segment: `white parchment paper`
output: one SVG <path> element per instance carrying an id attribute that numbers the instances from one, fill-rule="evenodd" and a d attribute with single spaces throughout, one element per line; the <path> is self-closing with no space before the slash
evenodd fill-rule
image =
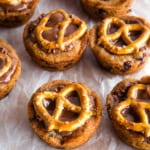
<path id="1" fill-rule="evenodd" d="M 20 57 L 22 64 L 22 73 L 15 87 L 9 95 L 0 102 L 0 150 L 50 150 L 55 149 L 49 146 L 38 137 L 31 128 L 28 119 L 26 112 L 27 103 L 29 100 L 33 92 L 45 82 L 57 79 L 67 79 L 71 80 L 85 83 L 98 93 L 102 100 L 103 104 L 103 115 L 102 121 L 100 126 L 93 137 L 84 145 L 77 149 L 82 150 L 131 150 L 132 148 L 123 143 L 115 134 L 112 127 L 106 111 L 105 104 L 106 95 L 109 93 L 116 83 L 127 77 L 134 77 L 139 78 L 145 75 L 150 75 L 150 61 L 140 72 L 127 76 L 123 76 L 113 75 L 101 69 L 98 65 L 94 57 L 89 48 L 87 48 L 85 53 L 81 61 L 76 65 L 72 68 L 66 71 L 62 72 L 52 72 L 46 71 L 35 64 L 31 59 L 25 50 L 22 38 L 22 34 L 24 26 L 10 29 L 4 28 L 0 28 L 0 38 L 6 39 L 9 43 L 13 45 L 16 49 Z M 30 19 L 32 20 L 38 17 L 42 13 L 46 13 L 56 8 L 61 8 L 80 17 L 85 20 L 88 24 L 90 28 L 93 24 L 92 20 L 84 13 L 80 5 L 79 0 L 40 0 L 40 2 L 33 17 Z M 135 1 L 132 7 L 132 14 L 142 16 L 150 21 L 150 0 L 135 0 Z"/>

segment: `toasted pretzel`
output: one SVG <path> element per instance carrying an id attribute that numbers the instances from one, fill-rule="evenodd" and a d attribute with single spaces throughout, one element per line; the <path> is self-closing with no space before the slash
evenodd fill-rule
<path id="1" fill-rule="evenodd" d="M 112 53 L 120 55 L 129 54 L 138 52 L 139 48 L 145 45 L 149 39 L 150 37 L 150 31 L 148 27 L 143 24 L 127 24 L 122 20 L 118 18 L 114 17 L 112 17 L 105 19 L 104 22 L 101 27 L 98 34 L 100 37 L 98 40 L 98 45 L 102 44 L 104 47 L 105 48 Z M 119 39 L 121 36 L 123 40 L 124 40 L 127 45 L 127 46 L 120 47 L 115 45 L 111 44 L 111 41 L 114 41 Z M 142 32 L 140 36 L 135 40 L 133 41 L 130 37 L 129 35 L 130 31 L 140 31 Z M 107 33 L 108 29 L 111 24 L 114 24 L 120 27 L 115 33 L 109 34 Z"/>
<path id="2" fill-rule="evenodd" d="M 8 72 L 12 65 L 12 61 L 10 57 L 9 56 L 2 53 L 0 53 L 0 59 L 3 60 L 5 64 L 1 66 L 3 67 L 0 67 L 0 77 L 1 77 L 6 73 Z"/>
<path id="3" fill-rule="evenodd" d="M 0 0 L 0 3 L 9 4 L 14 4 L 14 5 L 22 2 L 25 3 L 29 1 L 30 0 Z"/>
<path id="4" fill-rule="evenodd" d="M 59 10 L 55 10 L 49 13 L 44 17 L 36 28 L 35 31 L 36 37 L 39 43 L 40 44 L 46 49 L 53 49 L 58 48 L 63 51 L 65 50 L 65 46 L 79 39 L 83 36 L 87 29 L 86 23 L 83 21 L 77 18 L 75 18 L 75 19 L 68 14 L 64 11 L 60 9 Z M 48 30 L 52 30 L 54 27 L 58 27 L 59 28 L 58 39 L 57 41 L 49 41 L 43 38 L 42 34 L 43 32 Z M 61 22 L 52 27 L 46 27 L 46 25 L 48 22 L 51 16 L 56 13 L 60 13 L 64 16 L 64 20 Z M 75 25 L 77 25 L 80 27 L 77 30 L 70 35 L 64 38 L 65 32 L 67 28 L 71 23 Z"/>
<path id="5" fill-rule="evenodd" d="M 85 124 L 85 122 L 94 114 L 91 110 L 90 112 L 90 102 L 87 91 L 86 90 L 82 85 L 76 83 L 72 83 L 72 84 L 66 86 L 58 93 L 48 91 L 42 92 L 37 93 L 34 97 L 33 99 L 33 103 L 35 110 L 37 114 L 44 122 L 46 126 L 48 131 L 54 130 L 65 131 L 72 131 L 80 127 Z M 79 114 L 79 116 L 76 120 L 70 121 L 72 122 L 64 121 L 64 122 L 59 120 L 60 117 L 64 108 L 75 113 Z M 81 106 L 77 106 L 66 99 L 66 96 L 71 92 L 72 92 L 75 91 L 78 93 L 80 100 Z M 43 105 L 43 99 L 46 99 L 50 101 L 56 101 L 56 107 L 55 107 L 53 115 L 50 115 L 46 109 Z"/>
<path id="6" fill-rule="evenodd" d="M 149 119 L 148 115 L 147 115 L 145 110 L 149 110 L 150 112 L 150 105 L 149 103 L 137 101 L 137 99 L 135 98 L 137 90 L 145 90 L 146 92 L 147 86 L 143 84 L 137 84 L 131 87 L 130 88 L 127 94 L 127 99 L 124 101 L 115 106 L 112 112 L 112 117 L 121 125 L 130 130 L 132 130 L 138 132 L 143 132 L 146 137 L 150 137 L 150 126 Z M 136 123 L 132 121 L 127 120 L 122 114 L 123 109 L 127 108 L 131 107 L 132 107 L 138 115 L 140 122 Z"/>
<path id="7" fill-rule="evenodd" d="M 121 3 L 121 1 L 119 0 L 98 0 L 99 2 L 99 3 L 103 4 L 110 5 Z"/>

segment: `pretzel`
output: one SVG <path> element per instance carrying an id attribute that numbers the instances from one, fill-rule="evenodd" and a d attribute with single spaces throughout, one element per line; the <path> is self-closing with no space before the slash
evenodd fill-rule
<path id="1" fill-rule="evenodd" d="M 90 111 L 90 100 L 87 92 L 81 84 L 73 83 L 66 86 L 58 93 L 53 92 L 49 91 L 39 92 L 33 97 L 33 105 L 35 110 L 37 114 L 44 122 L 46 126 L 48 131 L 54 130 L 65 131 L 72 131 L 80 127 L 85 124 L 86 121 L 93 115 L 94 115 L 94 112 Z M 79 114 L 78 118 L 70 122 L 66 121 L 60 121 L 59 118 L 61 115 L 64 108 L 75 113 Z M 80 100 L 81 106 L 77 106 L 69 101 L 67 100 L 66 96 L 73 91 L 75 91 L 78 93 Z M 53 115 L 50 115 L 46 109 L 43 105 L 43 99 L 46 99 L 50 101 L 56 101 L 56 106 L 54 110 Z"/>
<path id="2" fill-rule="evenodd" d="M 127 94 L 127 99 L 124 101 L 123 101 L 114 107 L 112 111 L 112 115 L 113 119 L 114 119 L 121 125 L 130 130 L 137 132 L 142 132 L 145 136 L 146 137 L 150 137 L 150 126 L 149 119 L 148 115 L 147 115 L 145 110 L 146 110 L 150 111 L 150 104 L 145 102 L 137 101 L 137 99 L 135 98 L 137 90 L 143 90 L 147 91 L 148 85 L 141 84 L 137 84 L 132 86 L 131 86 Z M 135 122 L 127 120 L 122 114 L 123 109 L 127 108 L 131 107 L 132 107 L 138 116 L 140 120 L 140 122 Z"/>
<path id="3" fill-rule="evenodd" d="M 9 4 L 13 4 L 14 5 L 22 2 L 25 3 L 29 1 L 30 0 L 0 0 L 0 3 Z"/>
<path id="4" fill-rule="evenodd" d="M 139 48 L 145 45 L 146 44 L 150 37 L 150 31 L 148 27 L 143 24 L 135 24 L 137 23 L 131 24 L 126 24 L 125 21 L 122 20 L 118 18 L 114 17 L 110 17 L 110 18 L 105 19 L 103 24 L 102 24 L 100 29 L 98 33 L 98 34 L 100 38 L 98 40 L 98 45 L 102 44 L 107 50 L 114 54 L 122 55 L 127 54 L 135 53 L 139 51 Z M 120 37 L 124 40 L 127 45 L 127 46 L 120 47 L 115 45 L 111 44 L 111 41 L 114 41 L 119 39 Z M 130 38 L 129 33 L 132 31 L 140 31 L 142 32 L 140 36 L 135 40 L 134 41 Z M 111 24 L 114 24 L 120 27 L 115 33 L 109 34 L 107 33 L 108 29 Z"/>
<path id="5" fill-rule="evenodd" d="M 1 65 L 3 66 L 0 67 L 0 77 L 1 77 L 8 72 L 12 65 L 12 60 L 8 55 L 1 53 L 0 54 L 0 60 L 3 60 L 1 61 L 5 63 Z"/>
<path id="6" fill-rule="evenodd" d="M 44 17 L 43 18 L 40 22 L 38 26 L 36 27 L 35 32 L 36 37 L 39 44 L 40 44 L 46 49 L 54 49 L 58 48 L 63 51 L 65 50 L 65 46 L 72 43 L 73 42 L 79 39 L 83 36 L 87 29 L 86 23 L 83 21 L 77 18 L 72 17 L 64 11 L 60 9 L 59 10 L 55 10 L 49 13 Z M 56 41 L 49 41 L 43 38 L 42 34 L 43 32 L 48 30 L 52 30 L 54 27 L 58 27 L 59 29 L 58 36 L 58 40 Z M 46 27 L 46 23 L 47 24 L 49 20 L 52 15 L 57 14 L 55 13 L 60 13 L 64 16 L 64 20 L 61 22 L 52 27 L 50 26 Z M 70 35 L 64 38 L 65 32 L 67 28 L 71 23 L 80 27 L 74 32 Z"/>

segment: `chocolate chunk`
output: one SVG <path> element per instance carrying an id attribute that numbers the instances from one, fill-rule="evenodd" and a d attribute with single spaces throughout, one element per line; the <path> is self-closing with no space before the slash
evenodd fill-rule
<path id="1" fill-rule="evenodd" d="M 120 38 L 114 41 L 111 41 L 111 44 L 115 45 L 119 47 L 122 47 L 127 45 L 121 36 Z"/>
<path id="2" fill-rule="evenodd" d="M 135 40 L 139 37 L 141 37 L 139 36 L 143 33 L 140 31 L 130 31 L 129 33 L 129 37 L 134 41 Z"/>
<path id="3" fill-rule="evenodd" d="M 51 27 L 52 27 L 61 22 L 65 19 L 63 14 L 59 13 L 56 13 L 52 15 L 49 20 L 47 24 L 45 25 Z"/>
<path id="4" fill-rule="evenodd" d="M 128 108 L 124 108 L 121 112 L 121 113 L 127 120 L 138 123 L 139 121 L 140 123 L 140 119 L 138 115 L 139 114 L 137 114 L 135 109 L 131 107 L 126 107 Z"/>
<path id="5" fill-rule="evenodd" d="M 107 31 L 107 34 L 112 34 L 116 32 L 120 27 L 121 26 L 117 26 L 119 25 L 112 23 L 114 24 L 109 24 Z"/>
<path id="6" fill-rule="evenodd" d="M 150 137 L 146 138 L 144 138 L 144 141 L 148 143 L 149 145 L 150 143 Z"/>
<path id="7" fill-rule="evenodd" d="M 50 30 L 44 31 L 42 34 L 43 38 L 49 41 L 56 41 L 58 38 L 58 34 L 59 30 L 56 26 L 56 28 L 54 28 Z"/>
<path id="8" fill-rule="evenodd" d="M 64 37 L 65 36 L 66 37 L 70 35 L 78 29 L 78 26 L 77 26 L 73 24 L 69 24 L 69 25 L 66 29 Z"/>
<path id="9" fill-rule="evenodd" d="M 104 15 L 105 17 L 107 13 L 104 9 L 100 8 L 102 9 L 98 9 L 97 13 L 100 18 L 100 19 L 104 18 Z"/>
<path id="10" fill-rule="evenodd" d="M 63 121 L 67 121 L 70 122 L 78 118 L 79 115 L 78 114 L 71 111 L 69 111 L 66 109 L 64 109 L 60 117 L 59 116 L 59 120 Z"/>
<path id="11" fill-rule="evenodd" d="M 132 62 L 131 61 L 128 61 L 124 62 L 122 71 L 124 72 L 128 71 L 131 67 Z"/>
<path id="12" fill-rule="evenodd" d="M 43 99 L 43 104 L 45 108 L 46 108 L 50 115 L 52 115 L 55 109 L 56 105 L 56 104 L 55 100 L 49 100 Z"/>

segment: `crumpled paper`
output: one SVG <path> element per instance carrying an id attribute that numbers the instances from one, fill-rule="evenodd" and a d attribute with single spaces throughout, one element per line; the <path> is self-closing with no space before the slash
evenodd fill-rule
<path id="1" fill-rule="evenodd" d="M 34 63 L 29 56 L 25 50 L 23 43 L 22 36 L 24 26 L 20 26 L 22 27 L 7 29 L 9 28 L 0 28 L 0 38 L 6 39 L 9 43 L 13 45 L 16 49 L 20 57 L 22 64 L 22 72 L 20 78 L 11 93 L 5 98 L 0 102 L 0 150 L 34 150 L 38 149 L 43 150 L 50 150 L 55 149 L 49 146 L 38 137 L 31 128 L 28 119 L 26 109 L 27 111 L 27 104 L 33 92 L 44 83 L 52 80 L 61 79 L 68 79 L 74 81 L 86 83 L 90 87 L 97 92 L 97 94 L 101 97 L 103 104 L 103 108 L 102 121 L 99 127 L 93 137 L 85 144 L 77 149 L 80 150 L 127 150 L 131 150 L 132 148 L 123 143 L 116 135 L 113 129 L 110 121 L 108 117 L 105 105 L 106 96 L 116 84 L 123 79 L 128 77 L 132 77 L 139 78 L 145 75 L 149 75 L 150 71 L 149 67 L 150 65 L 150 61 L 143 69 L 137 73 L 131 75 L 121 76 L 117 75 L 113 75 L 107 72 L 100 68 L 95 59 L 95 58 L 88 47 L 81 61 L 76 65 L 72 68 L 66 71 L 62 72 L 50 72 L 45 70 Z M 52 10 L 57 8 L 61 8 L 80 17 L 85 20 L 88 24 L 90 29 L 94 23 L 84 12 L 81 7 L 79 1 L 75 0 L 41 0 L 36 10 L 34 16 L 30 19 L 32 20 L 38 17 L 42 13 L 46 13 Z M 150 6 L 150 0 L 136 0 L 132 7 L 132 15 L 138 15 L 147 19 L 150 21 L 150 16 L 149 12 Z"/>

